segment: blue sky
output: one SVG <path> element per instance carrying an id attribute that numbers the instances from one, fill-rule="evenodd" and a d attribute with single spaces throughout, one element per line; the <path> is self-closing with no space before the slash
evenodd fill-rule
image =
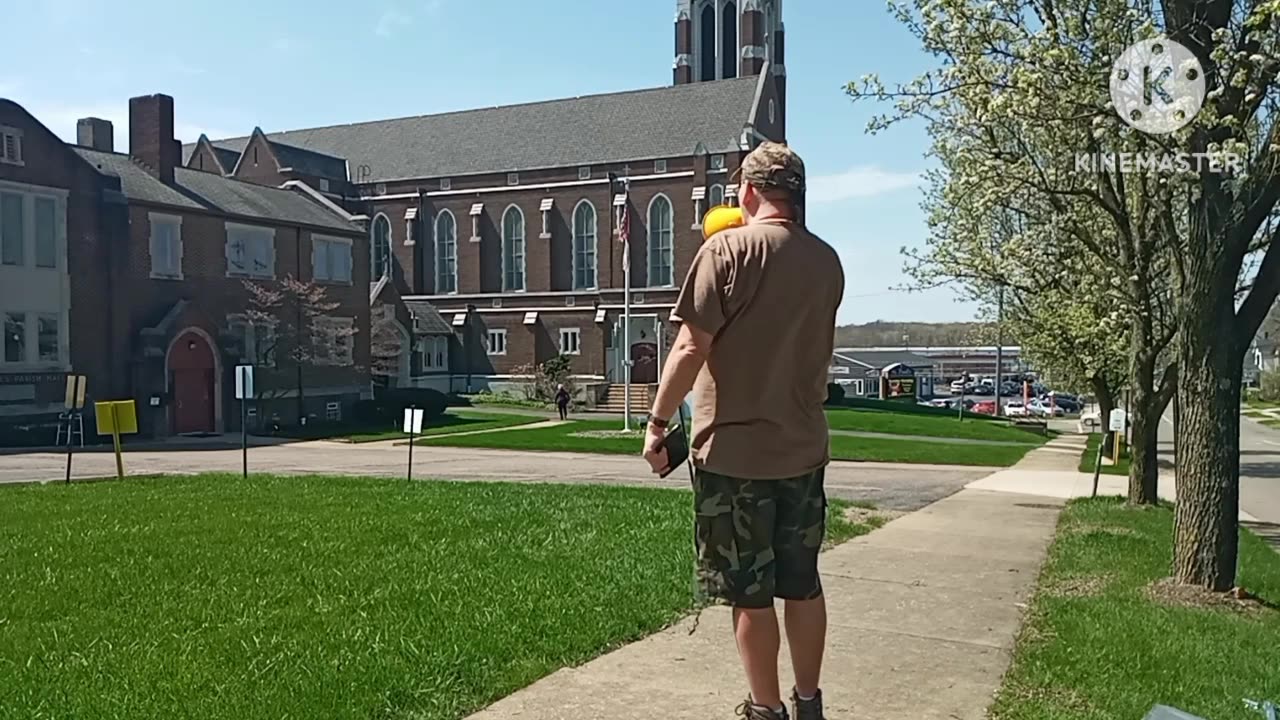
<path id="1" fill-rule="evenodd" d="M 369 0 L 362 4 L 309 0 L 225 0 L 218 2 L 52 0 L 8 7 L 5 24 L 25 30 L 7 35 L 0 51 L 0 95 L 18 101 L 64 138 L 74 139 L 75 119 L 93 114 L 115 121 L 117 150 L 127 149 L 127 97 L 160 91 L 175 96 L 177 135 L 189 142 L 205 131 L 213 138 L 246 134 L 256 125 L 271 131 L 665 85 L 671 81 L 675 0 Z M 874 137 L 863 132 L 873 107 L 853 105 L 841 91 L 846 82 L 876 71 L 887 81 L 911 78 L 930 63 L 906 32 L 891 19 L 880 0 L 787 0 L 783 5 L 789 72 L 789 140 L 805 157 L 811 178 L 810 226 L 840 251 L 848 282 L 840 322 L 887 320 L 948 321 L 970 319 L 975 311 L 947 289 L 923 294 L 893 291 L 904 284 L 900 247 L 922 243 L 925 233 L 917 176 L 926 165 L 923 128 L 908 125 Z"/>

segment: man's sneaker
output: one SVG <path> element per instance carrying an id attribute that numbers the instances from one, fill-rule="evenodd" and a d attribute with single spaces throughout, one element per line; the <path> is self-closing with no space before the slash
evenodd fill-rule
<path id="1" fill-rule="evenodd" d="M 795 720 L 825 720 L 823 710 L 822 695 L 820 690 L 816 691 L 815 695 L 812 699 L 806 700 L 800 698 L 797 692 L 793 690 L 793 695 L 792 699 L 795 717 Z"/>
<path id="2" fill-rule="evenodd" d="M 754 704 L 749 696 L 736 710 L 736 714 L 745 720 L 790 720 L 789 716 L 784 705 L 780 713 L 774 710 L 765 706 Z"/>

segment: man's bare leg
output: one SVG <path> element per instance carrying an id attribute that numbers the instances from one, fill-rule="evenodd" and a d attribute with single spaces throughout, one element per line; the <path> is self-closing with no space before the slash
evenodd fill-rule
<path id="1" fill-rule="evenodd" d="M 774 709 L 783 707 L 778 676 L 778 657 L 781 641 L 777 618 L 773 607 L 758 609 L 735 608 L 733 615 L 735 636 L 754 704 Z"/>
<path id="2" fill-rule="evenodd" d="M 827 619 L 825 595 L 812 600 L 785 600 L 785 627 L 795 675 L 795 689 L 801 698 L 813 698 L 820 687 L 820 675 L 825 646 Z"/>

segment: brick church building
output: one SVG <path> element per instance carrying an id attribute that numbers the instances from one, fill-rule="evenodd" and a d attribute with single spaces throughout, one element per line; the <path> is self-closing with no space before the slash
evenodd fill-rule
<path id="1" fill-rule="evenodd" d="M 465 392 L 520 384 L 530 366 L 565 355 L 589 397 L 606 397 L 631 361 L 634 383 L 654 384 L 673 334 L 669 320 L 680 282 L 701 242 L 700 219 L 709 207 L 735 199 L 732 173 L 760 141 L 786 139 L 786 78 L 781 0 L 678 0 L 672 82 L 670 86 L 501 107 L 209 140 L 182 146 L 173 138 L 175 99 L 157 94 L 129 100 L 128 152 L 116 152 L 112 123 L 90 117 L 79 121 L 77 143 L 64 143 L 19 104 L 0 98 L 0 422 L 59 413 L 67 374 L 88 375 L 90 399 L 135 398 L 146 434 L 217 433 L 237 428 L 232 367 L 252 362 L 303 417 L 337 419 L 372 390 L 375 373 L 393 385 Z M 281 283 L 287 278 L 323 285 L 334 307 L 318 326 L 333 338 L 323 356 L 296 362 L 276 351 L 290 318 L 264 325 L 251 320 L 249 283 Z M 630 267 L 632 322 L 627 338 L 622 323 L 626 266 Z M 619 241 L 621 225 L 629 227 L 629 246 Z M 305 375 L 305 393 L 290 389 Z"/>
<path id="2" fill-rule="evenodd" d="M 574 373 L 583 384 L 620 383 L 625 359 L 633 360 L 633 382 L 654 383 L 672 335 L 668 320 L 681 281 L 701 241 L 700 217 L 713 205 L 734 200 L 731 175 L 746 152 L 764 140 L 786 140 L 786 78 L 781 0 L 678 0 L 675 24 L 676 44 L 672 86 L 493 108 L 287 131 L 211 141 L 206 138 L 184 148 L 186 166 L 268 184 L 307 183 L 350 212 L 369 217 L 371 299 L 376 312 L 395 312 L 405 345 L 398 382 L 461 392 L 519 383 L 521 370 L 561 354 L 572 356 Z M 623 338 L 624 250 L 617 234 L 624 212 L 629 226 L 632 299 L 631 338 Z"/>

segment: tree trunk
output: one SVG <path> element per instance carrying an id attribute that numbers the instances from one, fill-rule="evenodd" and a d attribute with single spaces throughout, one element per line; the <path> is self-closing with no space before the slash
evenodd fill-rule
<path id="1" fill-rule="evenodd" d="M 1216 258 L 1202 258 L 1192 255 L 1186 274 L 1187 287 L 1183 288 L 1180 336 L 1178 347 L 1178 395 L 1179 423 L 1176 444 L 1177 478 L 1175 528 L 1174 573 L 1176 581 L 1218 591 L 1230 590 L 1235 584 L 1238 550 L 1239 477 L 1239 409 L 1243 351 L 1233 337 L 1235 275 L 1222 271 Z"/>
<path id="2" fill-rule="evenodd" d="M 1134 370 L 1131 387 L 1132 407 L 1132 435 L 1128 498 L 1129 504 L 1142 505 L 1155 505 L 1158 501 L 1157 487 L 1158 475 L 1158 435 L 1160 419 L 1163 409 L 1157 397 L 1155 385 L 1154 359 L 1148 357 L 1149 351 L 1140 351 L 1134 359 Z"/>
<path id="3" fill-rule="evenodd" d="M 1090 384 L 1097 400 L 1104 453 L 1110 452 L 1111 445 L 1110 441 L 1111 435 L 1106 429 L 1110 413 L 1115 407 L 1115 401 L 1110 387 L 1105 378 L 1098 376 L 1090 377 Z"/>

